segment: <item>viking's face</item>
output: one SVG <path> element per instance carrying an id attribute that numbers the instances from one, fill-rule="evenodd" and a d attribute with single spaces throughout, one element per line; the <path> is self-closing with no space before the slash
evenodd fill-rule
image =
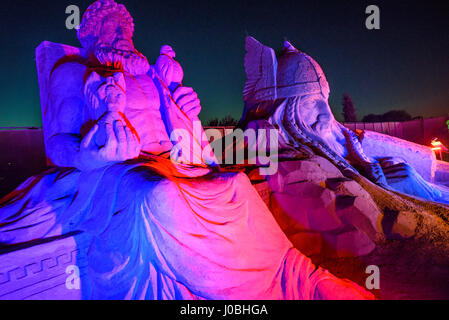
<path id="1" fill-rule="evenodd" d="M 322 94 L 312 94 L 303 96 L 300 101 L 299 112 L 305 125 L 315 131 L 323 133 L 327 133 L 331 128 L 331 123 L 335 120 L 332 113 L 327 101 Z"/>
<path id="2" fill-rule="evenodd" d="M 318 136 L 333 150 L 338 154 L 342 156 L 346 156 L 345 139 L 340 127 L 334 117 L 328 103 L 328 99 L 322 94 L 311 94 L 309 95 L 305 95 L 301 97 L 299 105 L 299 112 L 301 120 L 304 124 L 313 134 Z"/>

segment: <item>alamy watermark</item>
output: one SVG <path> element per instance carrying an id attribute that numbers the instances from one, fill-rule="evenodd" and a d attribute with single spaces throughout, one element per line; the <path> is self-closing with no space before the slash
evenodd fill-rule
<path id="1" fill-rule="evenodd" d="M 375 290 L 373 289 L 379 290 L 380 288 L 380 270 L 378 266 L 374 265 L 370 265 L 366 267 L 365 273 L 370 275 L 366 278 L 365 285 L 368 290 Z"/>
<path id="2" fill-rule="evenodd" d="M 380 10 L 378 6 L 374 5 L 370 5 L 366 7 L 365 13 L 369 15 L 366 19 L 365 21 L 365 25 L 368 30 L 379 30 L 380 28 Z"/>
<path id="3" fill-rule="evenodd" d="M 66 18 L 65 24 L 66 28 L 70 30 L 75 29 L 79 29 L 80 21 L 80 10 L 78 6 L 76 5 L 70 5 L 66 7 L 65 13 L 70 15 Z"/>
<path id="4" fill-rule="evenodd" d="M 368 30 L 380 30 L 380 8 L 376 5 L 370 5 L 365 8 L 365 13 L 369 15 L 365 21 L 365 25 Z M 69 15 L 66 19 L 65 24 L 67 30 L 78 29 L 80 24 L 80 8 L 76 5 L 70 5 L 66 7 L 65 13 Z"/>
<path id="5" fill-rule="evenodd" d="M 67 266 L 65 271 L 68 276 L 66 279 L 65 285 L 68 290 L 79 290 L 81 286 L 80 273 L 79 267 L 75 265 L 71 265 Z"/>

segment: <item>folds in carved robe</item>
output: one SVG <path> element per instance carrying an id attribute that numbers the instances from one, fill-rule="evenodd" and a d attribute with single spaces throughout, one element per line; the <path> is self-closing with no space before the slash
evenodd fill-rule
<path id="1" fill-rule="evenodd" d="M 292 246 L 245 175 L 241 173 L 200 173 L 195 179 L 179 173 L 169 160 L 152 157 L 148 159 L 115 164 L 95 171 L 83 172 L 73 169 L 53 169 L 30 179 L 0 203 L 0 243 L 5 245 L 68 233 L 77 230 L 90 233 L 93 237 L 89 251 L 88 282 L 83 297 L 89 299 L 312 299 L 330 295 L 326 287 L 315 290 L 321 280 L 330 279 L 340 287 L 354 288 L 356 284 L 338 279 L 320 268 L 316 268 L 310 261 Z M 332 292 L 334 298 L 351 298 L 346 290 Z M 186 166 L 185 170 L 198 170 Z"/>

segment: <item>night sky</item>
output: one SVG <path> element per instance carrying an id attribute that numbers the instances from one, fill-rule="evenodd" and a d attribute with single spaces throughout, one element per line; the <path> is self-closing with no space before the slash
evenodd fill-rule
<path id="1" fill-rule="evenodd" d="M 437 116 L 449 113 L 449 2 L 428 0 L 419 2 L 391 0 L 387 1 L 309 1 L 289 0 L 267 1 L 228 0 L 222 1 L 152 1 L 118 0 L 126 5 L 134 19 L 136 30 L 134 38 L 135 46 L 153 63 L 158 56 L 160 45 L 171 44 L 185 71 L 184 85 L 195 87 L 202 102 L 201 120 L 206 121 L 215 117 L 230 115 L 239 119 L 243 106 L 241 93 L 245 78 L 243 65 L 245 32 L 275 49 L 280 48 L 285 37 L 299 49 L 309 54 L 319 62 L 327 75 L 331 88 L 331 106 L 337 119 L 341 119 L 341 99 L 343 93 L 349 93 L 355 103 L 359 119 L 369 113 L 382 113 L 394 109 L 404 109 L 414 116 Z M 82 13 L 92 1 L 30 1 L 2 1 L 0 12 L 1 65 L 2 75 L 0 82 L 0 126 L 42 126 L 34 52 L 39 43 L 45 40 L 79 46 L 75 31 L 65 29 L 65 8 L 72 4 L 78 5 Z M 381 30 L 367 30 L 365 26 L 365 7 L 370 4 L 379 5 L 381 15 Z"/>

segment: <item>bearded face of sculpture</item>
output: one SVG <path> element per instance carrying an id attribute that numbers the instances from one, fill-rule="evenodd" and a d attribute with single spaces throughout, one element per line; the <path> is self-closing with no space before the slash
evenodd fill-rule
<path id="1" fill-rule="evenodd" d="M 303 119 L 305 125 L 315 131 L 326 133 L 331 130 L 331 122 L 334 118 L 327 101 L 321 94 L 313 94 L 307 95 L 301 97 L 299 109 L 299 113 L 303 116 L 302 121 Z"/>
<path id="2" fill-rule="evenodd" d="M 122 68 L 126 71 L 134 75 L 147 73 L 149 69 L 149 63 L 144 55 L 135 49 L 132 38 L 132 31 L 129 26 L 129 22 L 120 11 L 115 11 L 103 17 L 103 19 L 97 22 L 98 24 L 97 28 L 100 30 L 97 37 L 92 37 L 94 43 L 89 44 L 88 47 L 93 48 L 93 52 L 98 61 L 103 65 L 108 66 L 113 66 L 118 69 Z"/>
<path id="3" fill-rule="evenodd" d="M 345 147 L 346 139 L 338 123 L 335 119 L 328 103 L 327 97 L 320 93 L 312 93 L 314 94 L 305 95 L 300 97 L 298 105 L 297 116 L 301 119 L 297 119 L 302 122 L 302 125 L 314 135 L 321 138 L 332 150 L 344 158 L 347 154 Z"/>
<path id="4" fill-rule="evenodd" d="M 120 14 L 116 13 L 112 13 L 104 18 L 100 30 L 100 37 L 99 41 L 104 45 L 115 47 L 116 49 L 131 50 L 135 48 L 132 41 L 132 34 L 130 34 L 126 25 L 128 21 L 124 21 L 124 20 Z"/>

